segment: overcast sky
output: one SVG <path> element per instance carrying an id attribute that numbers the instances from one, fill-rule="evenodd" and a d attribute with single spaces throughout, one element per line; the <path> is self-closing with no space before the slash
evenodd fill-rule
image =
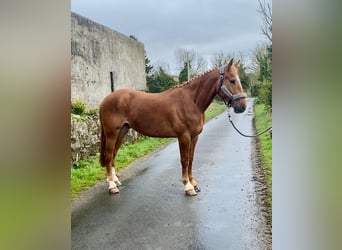
<path id="1" fill-rule="evenodd" d="M 168 64 L 169 72 L 178 74 L 175 55 L 175 49 L 180 48 L 193 50 L 208 60 L 209 69 L 212 55 L 216 52 L 231 54 L 247 53 L 252 51 L 257 45 L 266 42 L 261 33 L 262 16 L 257 12 L 258 6 L 258 0 L 252 0 L 137 0 L 71 0 L 71 10 L 74 12 L 122 33 L 128 36 L 133 35 L 140 41 L 144 43 L 147 56 L 153 64 Z"/>

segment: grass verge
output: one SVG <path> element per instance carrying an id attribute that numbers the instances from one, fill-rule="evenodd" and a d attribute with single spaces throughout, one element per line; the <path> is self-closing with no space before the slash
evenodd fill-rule
<path id="1" fill-rule="evenodd" d="M 265 183 L 267 187 L 267 195 L 266 204 L 272 212 L 272 141 L 268 132 L 258 137 L 258 144 L 260 156 L 261 166 L 263 173 L 265 177 Z M 255 104 L 255 124 L 257 132 L 259 132 L 270 126 L 272 123 L 272 118 L 271 113 L 267 112 L 265 108 L 265 105 L 261 104 Z"/>
<path id="2" fill-rule="evenodd" d="M 85 160 L 79 161 L 71 170 L 71 198 L 74 199 L 78 197 L 82 191 L 90 187 L 95 185 L 98 181 L 103 180 L 105 176 L 105 169 L 100 165 L 99 160 L 99 155 L 93 156 Z M 122 146 L 118 152 L 115 163 L 116 169 L 117 170 L 125 167 L 131 163 L 135 160 L 142 157 L 155 150 L 161 146 L 173 140 L 169 138 L 155 138 L 142 136 L 137 142 L 128 144 Z M 224 104 L 220 102 L 213 102 L 209 107 L 206 112 L 205 116 L 207 121 L 211 119 L 217 115 L 223 112 L 226 108 Z"/>

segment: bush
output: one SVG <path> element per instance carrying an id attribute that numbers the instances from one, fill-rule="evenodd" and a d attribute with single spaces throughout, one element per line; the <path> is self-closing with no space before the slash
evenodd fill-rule
<path id="1" fill-rule="evenodd" d="M 260 102 L 264 104 L 265 104 L 266 109 L 270 110 L 271 108 L 272 110 L 272 84 L 270 83 L 266 83 L 268 84 L 264 84 L 260 85 L 259 91 Z"/>
<path id="2" fill-rule="evenodd" d="M 78 100 L 76 100 L 73 104 L 72 102 L 71 109 L 71 113 L 73 114 L 82 115 L 86 114 L 87 110 L 86 109 L 86 105 L 82 102 Z"/>
<path id="3" fill-rule="evenodd" d="M 95 115 L 95 116 L 99 114 L 99 109 L 91 109 L 93 110 L 88 110 L 86 113 L 86 114 L 91 116 L 94 115 Z"/>
<path id="4" fill-rule="evenodd" d="M 272 108 L 272 83 L 264 83 L 259 85 L 253 86 L 252 91 L 251 89 L 252 96 L 254 96 L 258 97 L 257 100 L 257 104 L 264 104 L 266 109 L 266 110 L 270 111 Z"/>

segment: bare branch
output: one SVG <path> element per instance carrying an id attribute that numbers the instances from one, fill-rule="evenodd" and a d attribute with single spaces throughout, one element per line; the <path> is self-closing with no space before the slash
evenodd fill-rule
<path id="1" fill-rule="evenodd" d="M 188 63 L 189 63 L 190 68 L 189 69 L 189 74 L 191 75 L 195 75 L 201 73 L 205 71 L 207 67 L 207 63 L 206 59 L 197 53 L 195 53 L 194 49 L 190 50 L 189 50 L 182 48 L 177 48 L 175 52 L 176 61 L 179 69 L 183 69 L 187 62 Z"/>
<path id="2" fill-rule="evenodd" d="M 211 63 L 212 67 L 219 67 L 225 65 L 229 61 L 232 56 L 225 54 L 221 51 L 222 52 L 218 52 L 214 53 L 211 59 Z"/>
<path id="3" fill-rule="evenodd" d="M 194 66 L 195 66 L 195 72 L 193 73 L 200 73 L 204 72 L 207 68 L 207 60 L 202 56 L 198 54 L 196 56 L 196 62 Z"/>
<path id="4" fill-rule="evenodd" d="M 191 65 L 194 60 L 195 56 L 195 54 L 194 50 L 189 50 L 182 48 L 177 48 L 175 52 L 175 55 L 178 67 L 181 69 L 184 67 L 184 63 L 189 62 Z"/>
<path id="5" fill-rule="evenodd" d="M 272 44 L 272 7 L 270 3 L 268 3 L 266 4 L 265 0 L 262 3 L 261 0 L 258 0 L 259 5 L 259 9 L 256 11 L 258 12 L 262 15 L 263 19 L 264 22 L 262 27 L 261 28 L 262 33 Z"/>

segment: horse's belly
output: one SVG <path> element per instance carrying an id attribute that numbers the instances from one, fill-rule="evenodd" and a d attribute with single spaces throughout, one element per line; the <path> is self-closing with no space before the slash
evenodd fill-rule
<path id="1" fill-rule="evenodd" d="M 138 132 L 144 135 L 154 137 L 177 137 L 176 133 L 175 128 L 172 123 L 168 119 L 158 116 L 153 116 L 145 114 L 146 115 L 142 115 L 133 121 L 130 122 L 130 126 Z"/>

